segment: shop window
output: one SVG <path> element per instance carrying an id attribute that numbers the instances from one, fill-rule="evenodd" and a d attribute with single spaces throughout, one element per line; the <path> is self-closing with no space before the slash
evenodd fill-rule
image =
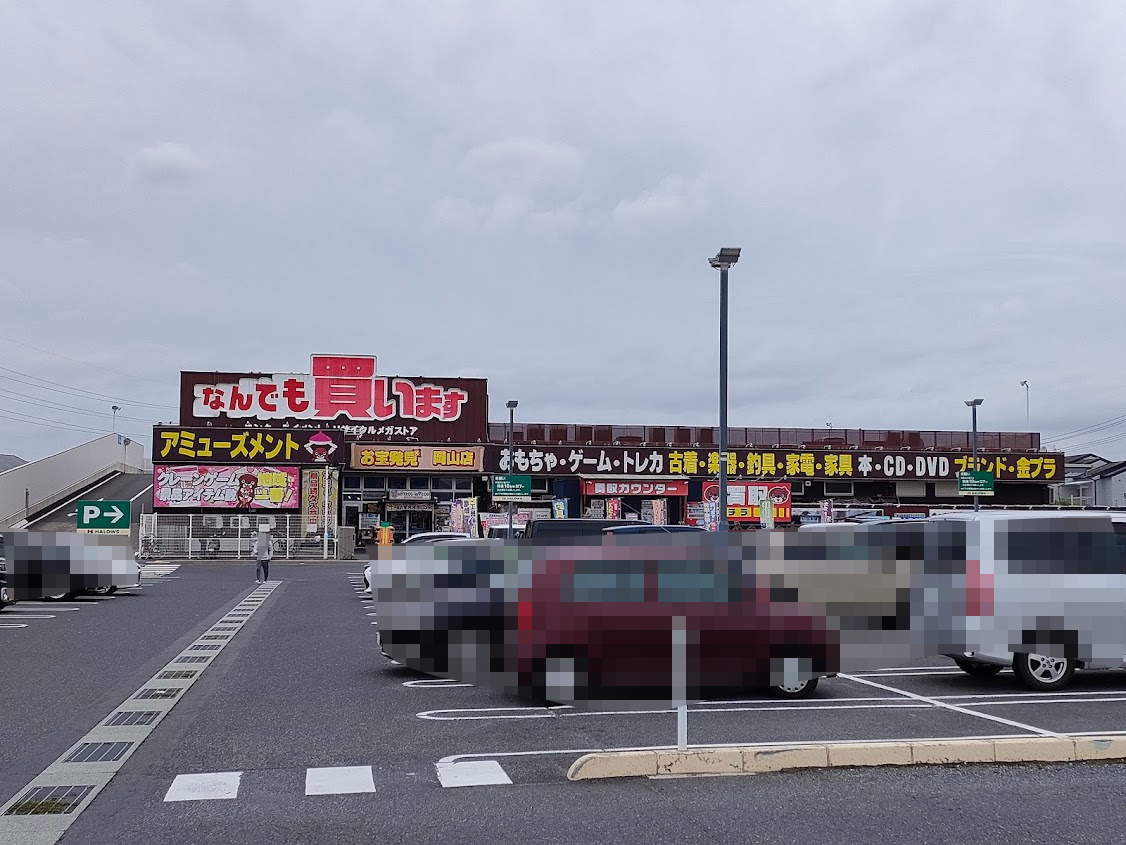
<path id="1" fill-rule="evenodd" d="M 361 485 L 361 480 L 360 476 L 352 476 L 346 475 L 343 480 L 343 490 L 359 490 Z"/>
<path id="2" fill-rule="evenodd" d="M 545 476 L 532 476 L 532 493 L 547 493 L 549 489 L 549 479 Z"/>
<path id="3" fill-rule="evenodd" d="M 463 479 L 459 478 L 454 481 L 454 489 L 458 492 L 472 493 L 473 489 L 473 483 L 472 479 Z"/>
<path id="4" fill-rule="evenodd" d="M 383 476 L 363 476 L 363 488 L 369 490 L 379 490 L 384 489 L 386 480 Z"/>
<path id="5" fill-rule="evenodd" d="M 453 489 L 453 481 L 451 478 L 442 476 L 436 476 L 431 479 L 431 489 L 435 491 L 448 491 Z"/>
<path id="6" fill-rule="evenodd" d="M 430 490 L 430 477 L 420 477 L 416 476 L 409 478 L 409 489 L 414 490 Z"/>
<path id="7" fill-rule="evenodd" d="M 361 493 L 351 493 L 345 492 L 343 498 L 345 502 L 356 502 L 360 501 L 361 497 Z"/>
<path id="8" fill-rule="evenodd" d="M 407 489 L 407 478 L 403 476 L 391 476 L 387 478 L 387 488 L 393 490 L 400 490 Z"/>
<path id="9" fill-rule="evenodd" d="M 438 502 L 450 502 L 453 498 L 453 494 L 450 492 L 433 492 L 433 498 Z"/>
<path id="10" fill-rule="evenodd" d="M 826 481 L 824 485 L 824 491 L 826 496 L 841 496 L 850 497 L 854 495 L 853 481 Z"/>

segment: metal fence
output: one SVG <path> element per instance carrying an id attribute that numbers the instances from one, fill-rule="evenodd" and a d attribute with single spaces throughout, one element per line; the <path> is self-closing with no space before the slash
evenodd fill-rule
<path id="1" fill-rule="evenodd" d="M 259 530 L 268 530 L 275 543 L 274 559 L 335 559 L 337 552 L 337 527 L 335 523 L 329 524 L 327 554 L 324 534 L 319 531 L 311 532 L 301 516 L 279 515 L 194 515 L 151 513 L 141 516 L 138 550 L 143 559 L 251 559 Z"/>

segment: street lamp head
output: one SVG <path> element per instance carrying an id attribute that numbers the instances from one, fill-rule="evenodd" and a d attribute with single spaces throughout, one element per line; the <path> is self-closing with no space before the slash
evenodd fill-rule
<path id="1" fill-rule="evenodd" d="M 971 407 L 976 407 L 981 405 L 985 401 L 981 398 L 977 398 L 972 400 L 965 400 L 966 406 Z"/>
<path id="2" fill-rule="evenodd" d="M 718 269 L 730 268 L 739 260 L 741 249 L 734 247 L 726 247 L 721 249 L 717 255 L 709 259 L 709 263 L 713 268 Z"/>
<path id="3" fill-rule="evenodd" d="M 1027 380 L 1021 380 L 1020 385 L 1027 388 L 1029 385 Z"/>
<path id="4" fill-rule="evenodd" d="M 112 405 L 114 406 L 111 406 L 111 410 L 114 412 L 120 411 L 121 407 L 116 405 Z"/>
<path id="5" fill-rule="evenodd" d="M 518 400 L 510 400 L 506 402 L 506 407 L 511 410 L 517 408 L 518 404 Z"/>

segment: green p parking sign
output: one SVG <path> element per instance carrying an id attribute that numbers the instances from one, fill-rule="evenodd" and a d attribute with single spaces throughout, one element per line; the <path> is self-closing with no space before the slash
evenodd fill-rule
<path id="1" fill-rule="evenodd" d="M 129 501 L 79 501 L 77 508 L 77 531 L 83 533 L 112 534 L 130 534 L 131 510 Z"/>

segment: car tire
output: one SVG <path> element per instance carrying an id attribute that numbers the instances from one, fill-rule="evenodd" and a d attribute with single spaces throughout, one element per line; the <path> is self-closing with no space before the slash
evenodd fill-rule
<path id="1" fill-rule="evenodd" d="M 812 696 L 817 688 L 819 679 L 815 678 L 794 685 L 780 685 L 772 688 L 773 694 L 781 698 L 795 700 L 806 699 Z"/>
<path id="2" fill-rule="evenodd" d="M 1057 658 L 1035 653 L 1014 653 L 1013 670 L 1017 677 L 1028 689 L 1038 692 L 1047 692 L 1063 689 L 1072 681 L 1076 667 L 1076 661 L 1069 658 Z"/>
<path id="3" fill-rule="evenodd" d="M 545 703 L 569 705 L 574 702 L 587 700 L 589 693 L 589 687 L 586 662 L 578 653 L 570 649 L 552 651 L 541 660 L 535 683 L 535 698 Z"/>
<path id="4" fill-rule="evenodd" d="M 91 594 L 99 596 L 106 596 L 117 592 L 117 586 L 108 586 L 104 587 L 100 587 L 90 590 Z"/>
<path id="5" fill-rule="evenodd" d="M 71 592 L 62 593 L 44 596 L 48 601 L 68 601 L 74 598 L 75 593 Z"/>
<path id="6" fill-rule="evenodd" d="M 977 677 L 982 677 L 993 676 L 999 673 L 1004 667 L 999 665 L 975 661 L 955 659 L 955 663 L 959 669 L 969 675 Z"/>

